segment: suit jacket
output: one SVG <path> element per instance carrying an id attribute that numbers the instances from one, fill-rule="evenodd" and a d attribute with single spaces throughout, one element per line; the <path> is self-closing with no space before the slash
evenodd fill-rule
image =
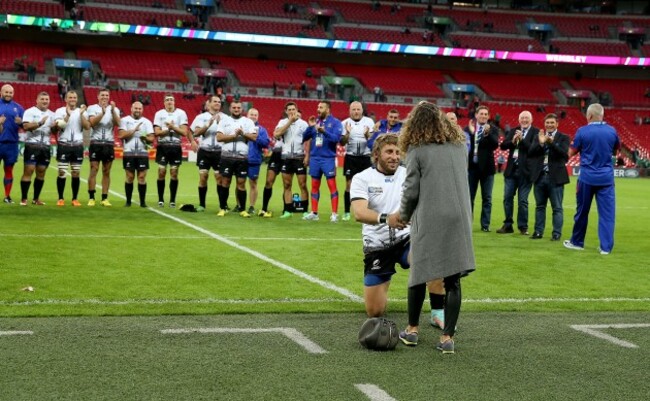
<path id="1" fill-rule="evenodd" d="M 468 170 L 477 170 L 479 173 L 479 177 L 483 178 L 496 173 L 496 170 L 494 158 L 494 152 L 498 147 L 499 128 L 491 124 L 486 124 L 489 128 L 486 133 L 484 132 L 482 139 L 478 143 L 478 150 L 477 155 L 478 159 L 478 163 L 474 163 L 473 160 L 475 144 L 475 137 L 476 133 L 474 132 L 475 122 L 473 119 L 468 126 L 464 130 L 468 135 L 470 143 L 468 158 Z"/>
<path id="2" fill-rule="evenodd" d="M 499 147 L 503 150 L 509 150 L 509 154 L 505 171 L 504 172 L 504 176 L 508 178 L 512 175 L 515 165 L 515 159 L 513 158 L 514 150 L 519 148 L 517 165 L 521 175 L 530 181 L 530 173 L 531 167 L 528 158 L 528 152 L 533 140 L 537 140 L 537 136 L 539 132 L 538 128 L 531 126 L 528 131 L 524 139 L 517 144 L 512 141 L 516 131 L 522 128 L 519 126 L 512 129 L 508 132 L 504 141 Z"/>
<path id="3" fill-rule="evenodd" d="M 539 141 L 537 137 L 533 140 L 529 150 L 528 157 L 531 168 L 531 181 L 535 183 L 543 172 L 545 149 L 547 146 L 549 151 L 548 158 L 549 178 L 555 185 L 564 185 L 569 183 L 569 177 L 566 168 L 566 164 L 568 161 L 568 152 L 570 143 L 570 139 L 568 135 L 561 133 L 557 131 L 554 136 L 554 141 L 550 144 L 540 145 Z"/>

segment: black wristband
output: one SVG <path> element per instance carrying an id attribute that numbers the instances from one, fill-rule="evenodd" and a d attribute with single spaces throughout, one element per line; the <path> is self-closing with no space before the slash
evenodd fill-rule
<path id="1" fill-rule="evenodd" d="M 387 215 L 386 213 L 382 213 L 379 218 L 379 223 L 381 224 L 385 224 L 387 220 Z"/>

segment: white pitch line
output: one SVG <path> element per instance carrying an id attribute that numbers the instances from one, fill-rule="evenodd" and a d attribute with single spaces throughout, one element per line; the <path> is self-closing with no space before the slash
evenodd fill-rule
<path id="1" fill-rule="evenodd" d="M 638 328 L 650 328 L 650 324 L 645 324 L 603 324 L 581 325 L 571 325 L 570 327 L 575 330 L 580 331 L 593 336 L 610 342 L 616 345 L 627 348 L 639 348 L 636 344 L 622 340 L 618 338 L 600 331 L 601 330 L 611 328 L 615 329 Z"/>
<path id="2" fill-rule="evenodd" d="M 108 239 L 112 238 L 121 239 L 125 238 L 142 239 L 203 239 L 210 240 L 205 236 L 167 236 L 145 235 L 135 235 L 87 234 L 33 234 L 11 233 L 0 233 L 0 237 L 40 238 L 103 238 Z M 257 237 L 241 237 L 225 236 L 223 237 L 231 240 L 260 241 L 272 241 L 276 240 L 291 241 L 308 241 L 331 242 L 361 242 L 361 238 L 348 239 L 342 238 L 329 239 L 325 240 L 321 238 L 311 238 Z"/>
<path id="3" fill-rule="evenodd" d="M 23 335 L 32 335 L 34 334 L 33 331 L 0 331 L 0 336 L 4 336 Z"/>
<path id="4" fill-rule="evenodd" d="M 82 305 L 86 304 L 95 305 L 164 305 L 168 304 L 189 305 L 214 304 L 231 304 L 254 305 L 263 304 L 320 303 L 324 302 L 331 303 L 340 303 L 357 302 L 356 300 L 335 298 L 318 298 L 314 299 L 300 298 L 260 299 L 216 299 L 212 298 L 196 299 L 140 299 L 106 300 L 92 298 L 88 299 L 72 299 L 68 300 L 58 299 L 50 299 L 19 301 L 0 301 L 0 306 L 27 306 L 50 305 Z M 522 304 L 569 302 L 581 303 L 614 302 L 650 302 L 650 298 L 527 298 L 523 299 L 508 298 L 504 299 L 464 299 L 462 303 L 487 304 L 511 303 Z M 407 302 L 405 298 L 390 298 L 390 302 Z"/>
<path id="5" fill-rule="evenodd" d="M 297 269 L 269 257 L 261 253 L 237 243 L 203 228 L 190 223 L 184 220 L 152 208 L 148 208 L 153 212 L 211 237 L 223 243 L 257 258 L 300 277 L 312 283 L 317 284 L 325 288 L 338 293 L 352 300 L 359 302 L 363 302 L 363 298 L 346 289 L 324 280 L 317 278 Z"/>
<path id="6" fill-rule="evenodd" d="M 148 210 L 192 229 L 206 235 L 223 243 L 266 262 L 272 265 L 291 273 L 312 283 L 338 293 L 356 302 L 363 302 L 363 298 L 346 289 L 324 280 L 319 279 L 304 272 L 267 256 L 252 249 L 239 244 L 223 236 L 219 235 L 201 227 L 195 225 L 177 217 L 173 216 L 148 206 Z M 123 195 L 112 190 L 108 191 L 121 199 L 127 199 Z M 83 181 L 87 183 L 87 180 L 81 179 Z"/>
<path id="7" fill-rule="evenodd" d="M 295 328 L 280 327 L 276 328 L 216 328 L 199 328 L 177 329 L 167 329 L 161 330 L 161 334 L 190 334 L 194 333 L 211 334 L 236 334 L 245 333 L 249 334 L 266 333 L 279 333 L 285 336 L 297 344 L 304 348 L 307 352 L 315 354 L 323 354 L 328 352 L 311 340 Z"/>
<path id="8" fill-rule="evenodd" d="M 386 392 L 379 387 L 373 384 L 355 384 L 354 386 L 365 395 L 372 401 L 398 401 L 392 397 Z"/>

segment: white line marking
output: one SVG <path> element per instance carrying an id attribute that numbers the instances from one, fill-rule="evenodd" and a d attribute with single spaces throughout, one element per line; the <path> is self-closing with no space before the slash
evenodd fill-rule
<path id="1" fill-rule="evenodd" d="M 639 348 L 636 344 L 622 340 L 618 338 L 600 331 L 601 330 L 611 328 L 615 329 L 638 328 L 650 328 L 650 324 L 594 324 L 592 325 L 571 325 L 570 327 L 575 330 L 580 331 L 598 338 L 608 341 L 625 348 Z"/>
<path id="2" fill-rule="evenodd" d="M 0 336 L 4 336 L 21 335 L 32 335 L 34 334 L 33 331 L 0 331 Z"/>
<path id="3" fill-rule="evenodd" d="M 346 289 L 324 280 L 319 279 L 293 267 L 273 259 L 261 253 L 247 247 L 241 245 L 227 238 L 195 225 L 177 217 L 173 216 L 148 206 L 148 210 L 192 229 L 206 235 L 223 243 L 266 262 L 272 265 L 291 273 L 308 281 L 338 293 L 356 302 L 363 302 L 363 298 Z M 123 199 L 127 199 L 123 195 L 112 190 L 109 190 L 110 193 Z M 87 180 L 81 179 L 83 181 L 87 183 Z"/>
<path id="4" fill-rule="evenodd" d="M 178 329 L 167 329 L 161 330 L 161 334 L 183 334 L 200 333 L 235 334 L 244 333 L 248 334 L 267 333 L 278 333 L 282 334 L 297 344 L 304 348 L 307 352 L 317 354 L 323 354 L 328 352 L 308 338 L 303 333 L 293 328 L 279 327 L 277 328 L 200 328 Z"/>
<path id="5" fill-rule="evenodd" d="M 120 239 L 124 238 L 143 239 L 202 239 L 211 240 L 205 236 L 167 236 L 145 235 L 134 235 L 90 234 L 86 235 L 82 234 L 37 234 L 15 233 L 0 233 L 0 237 L 40 238 L 55 238 L 59 237 L 64 238 L 113 238 Z M 225 236 L 223 237 L 232 240 L 275 241 L 273 240 L 294 241 L 308 241 L 331 242 L 361 242 L 361 238 L 349 239 L 341 238 L 329 239 L 325 240 L 321 238 L 295 238 L 273 237 L 239 237 Z"/>
<path id="6" fill-rule="evenodd" d="M 354 386 L 365 395 L 372 401 L 396 401 L 396 399 L 392 397 L 386 392 L 379 387 L 373 384 L 355 384 Z"/>
<path id="7" fill-rule="evenodd" d="M 145 305 L 158 304 L 162 305 L 169 304 L 191 305 L 204 304 L 237 304 L 252 305 L 263 304 L 320 303 L 324 302 L 333 303 L 342 303 L 357 302 L 356 300 L 336 298 L 319 298 L 315 299 L 293 298 L 269 299 L 216 299 L 212 298 L 196 299 L 139 299 L 105 300 L 90 298 L 92 299 L 72 299 L 68 300 L 58 299 L 48 299 L 21 301 L 0 301 L 0 306 L 27 306 L 50 305 L 81 305 L 85 304 L 98 305 Z M 482 304 L 516 303 L 520 304 L 531 303 L 570 302 L 580 303 L 601 302 L 650 302 L 650 298 L 537 298 L 519 299 L 510 298 L 506 299 L 464 299 L 463 302 Z M 390 302 L 406 302 L 405 298 L 391 298 Z"/>

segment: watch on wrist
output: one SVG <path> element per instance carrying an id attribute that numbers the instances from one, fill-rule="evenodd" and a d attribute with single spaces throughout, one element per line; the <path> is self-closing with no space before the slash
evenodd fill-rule
<path id="1" fill-rule="evenodd" d="M 385 213 L 381 213 L 379 217 L 379 223 L 381 224 L 385 224 L 387 221 L 387 214 Z"/>

